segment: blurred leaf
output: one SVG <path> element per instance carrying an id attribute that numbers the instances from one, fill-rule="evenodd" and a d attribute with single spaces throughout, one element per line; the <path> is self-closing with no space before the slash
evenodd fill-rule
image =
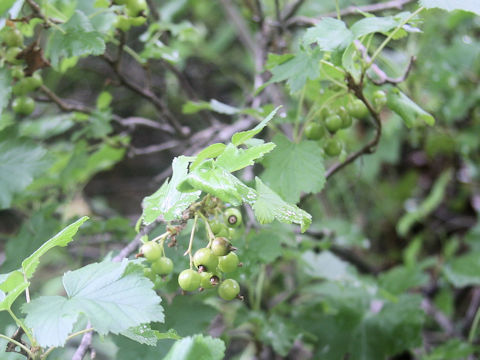
<path id="1" fill-rule="evenodd" d="M 208 336 L 198 335 L 185 338 L 175 343 L 163 360 L 223 360 L 225 353 L 225 346 L 222 340 L 213 338 Z"/>
<path id="2" fill-rule="evenodd" d="M 400 295 L 412 288 L 422 286 L 428 284 L 429 276 L 423 272 L 421 267 L 413 267 L 397 266 L 379 275 L 379 285 L 389 292 L 395 295 Z"/>
<path id="3" fill-rule="evenodd" d="M 152 330 L 150 326 L 146 324 L 143 324 L 138 326 L 130 328 L 120 334 L 139 343 L 151 346 L 156 346 L 159 339 L 169 339 L 178 340 L 182 338 L 172 329 L 167 332 L 163 333 L 156 330 Z"/>
<path id="4" fill-rule="evenodd" d="M 458 288 L 474 285 L 480 285 L 480 252 L 472 252 L 465 255 L 459 256 L 449 261 L 442 267 L 443 273 L 449 282 Z"/>
<path id="5" fill-rule="evenodd" d="M 26 281 L 23 274 L 18 270 L 16 270 L 6 274 L 0 274 L 0 311 L 4 311 L 10 309 L 13 303 L 23 292 L 29 285 L 30 283 Z"/>
<path id="6" fill-rule="evenodd" d="M 4 109 L 8 104 L 10 99 L 12 88 L 12 78 L 9 70 L 5 67 L 1 68 L 0 69 L 0 116 L 1 116 Z M 1 8 L 0 9 L 0 13 L 2 13 Z"/>
<path id="7" fill-rule="evenodd" d="M 295 223 L 301 225 L 301 231 L 303 232 L 307 230 L 311 223 L 311 215 L 294 205 L 286 202 L 277 194 L 267 186 L 256 176 L 256 188 L 258 195 L 253 205 L 253 209 L 256 217 L 260 224 L 265 224 L 270 223 L 276 219 L 281 222 L 286 223 Z"/>
<path id="8" fill-rule="evenodd" d="M 308 29 L 303 37 L 303 40 L 306 45 L 310 45 L 316 43 L 321 50 L 328 51 L 335 51 L 344 49 L 352 42 L 354 37 L 352 32 L 348 29 L 343 21 L 332 18 L 323 18 L 316 26 Z"/>
<path id="9" fill-rule="evenodd" d="M 287 80 L 287 84 L 289 85 L 291 94 L 299 91 L 304 86 L 308 79 L 313 80 L 317 79 L 320 75 L 319 68 L 319 63 L 322 57 L 322 53 L 317 49 L 310 50 L 312 51 L 301 50 L 295 53 L 292 58 L 276 66 L 270 70 L 273 76 L 271 78 L 268 82 L 268 84 Z"/>
<path id="10" fill-rule="evenodd" d="M 303 272 L 310 277 L 330 280 L 334 281 L 354 278 L 352 269 L 348 263 L 340 259 L 335 255 L 328 251 L 322 251 L 321 253 L 317 254 L 312 251 L 308 251 L 303 253 L 299 261 Z"/>
<path id="11" fill-rule="evenodd" d="M 402 92 L 396 88 L 393 88 L 388 91 L 387 98 L 387 104 L 389 108 L 400 116 L 403 120 L 408 128 L 422 126 L 425 124 L 432 126 L 435 124 L 435 120 L 433 116 L 425 111 Z"/>
<path id="12" fill-rule="evenodd" d="M 475 13 L 480 16 L 480 3 L 476 0 L 448 1 L 450 0 L 420 0 L 420 5 L 429 8 L 439 8 L 447 11 L 462 10 Z"/>
<path id="13" fill-rule="evenodd" d="M 433 349 L 429 354 L 422 357 L 422 360 L 460 360 L 467 359 L 471 355 L 472 355 L 479 350 L 478 346 L 475 346 L 469 343 L 463 341 L 459 339 L 449 339 L 444 343 Z"/>
<path id="14" fill-rule="evenodd" d="M 250 260 L 267 264 L 272 263 L 276 259 L 281 256 L 282 252 L 282 243 L 281 238 L 275 230 L 271 229 L 265 229 L 263 228 L 256 232 L 253 231 L 249 233 L 248 238 L 248 249 L 246 253 Z"/>
<path id="15" fill-rule="evenodd" d="M 436 181 L 432 190 L 422 203 L 414 210 L 403 215 L 398 222 L 397 227 L 398 233 L 402 236 L 406 236 L 408 232 L 415 223 L 422 220 L 438 207 L 443 200 L 446 190 L 446 188 L 452 177 L 452 170 L 446 170 Z"/>
<path id="16" fill-rule="evenodd" d="M 263 342 L 272 346 L 276 353 L 282 356 L 287 356 L 290 350 L 293 346 L 294 342 L 298 335 L 298 331 L 289 320 L 285 319 L 275 314 L 269 317 L 268 321 L 264 322 L 261 329 L 260 338 Z"/>
<path id="17" fill-rule="evenodd" d="M 32 120 L 26 119 L 22 121 L 20 125 L 19 130 L 20 135 L 36 139 L 40 139 L 43 140 L 63 133 L 69 130 L 75 125 L 74 118 L 73 114 L 60 114 L 56 116 L 50 115 Z"/>
<path id="18" fill-rule="evenodd" d="M 10 207 L 14 195 L 24 190 L 44 168 L 46 164 L 44 158 L 46 154 L 46 150 L 41 146 L 30 141 L 17 138 L 6 129 L 0 132 L 0 209 L 4 209 Z"/>
<path id="19" fill-rule="evenodd" d="M 63 282 L 68 298 L 57 296 L 43 296 L 32 301 L 24 306 L 24 311 L 28 314 L 24 322 L 35 331 L 36 338 L 41 346 L 62 346 L 80 314 L 84 314 L 98 333 L 104 335 L 110 332 L 117 334 L 136 326 L 153 321 L 163 321 L 163 308 L 158 304 L 161 300 L 152 289 L 153 285 L 143 274 L 141 267 L 135 265 L 133 269 L 127 269 L 129 263 L 126 259 L 120 263 L 105 261 L 101 263 L 94 263 L 77 270 L 66 273 L 63 278 Z"/>
<path id="20" fill-rule="evenodd" d="M 264 181 L 283 198 L 288 202 L 297 203 L 300 199 L 301 193 L 317 193 L 321 191 L 325 183 L 325 171 L 323 163 L 323 154 L 321 149 L 316 142 L 306 140 L 299 143 L 290 142 L 284 135 L 278 135 L 274 137 L 273 141 L 277 146 L 273 152 L 266 156 L 262 163 L 266 169 L 261 176 Z"/>
<path id="21" fill-rule="evenodd" d="M 88 17 L 81 11 L 77 10 L 73 16 L 64 24 L 60 25 L 60 29 L 54 29 L 48 41 L 47 48 L 47 54 L 51 60 L 52 66 L 57 67 L 62 57 L 69 57 L 89 55 L 101 55 L 105 50 L 105 44 L 99 32 L 95 31 Z"/>
<path id="22" fill-rule="evenodd" d="M 197 200 L 200 195 L 200 191 L 197 191 L 184 193 L 177 190 L 177 186 L 184 180 L 188 172 L 188 165 L 193 158 L 181 156 L 174 159 L 172 163 L 173 172 L 170 181 L 167 179 L 161 187 L 153 194 L 144 198 L 142 204 L 143 210 L 142 215 L 143 221 L 146 225 L 151 223 L 161 215 L 165 221 L 170 221 L 180 219 L 184 210 L 186 210 L 191 204 Z"/>
<path id="23" fill-rule="evenodd" d="M 378 17 L 368 17 L 360 20 L 353 24 L 350 29 L 356 39 L 367 34 L 379 32 L 384 34 L 400 25 L 409 15 L 410 17 L 410 12 L 403 12 L 394 16 Z"/>

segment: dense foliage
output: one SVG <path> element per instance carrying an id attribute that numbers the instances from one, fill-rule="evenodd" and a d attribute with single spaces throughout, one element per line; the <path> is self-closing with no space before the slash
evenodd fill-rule
<path id="1" fill-rule="evenodd" d="M 327 359 L 372 360 L 395 359 L 474 359 L 479 357 L 480 287 L 479 163 L 480 97 L 480 3 L 474 0 L 392 0 L 387 2 L 290 0 L 201 1 L 175 0 L 2 0 L 0 4 L 0 359 L 6 359 L 224 359 Z"/>

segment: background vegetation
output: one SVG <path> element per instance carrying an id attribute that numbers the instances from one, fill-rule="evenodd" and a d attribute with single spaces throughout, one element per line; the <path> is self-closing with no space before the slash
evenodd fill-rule
<path id="1" fill-rule="evenodd" d="M 437 0 L 392 0 L 387 2 L 290 0 L 148 1 L 148 9 L 131 15 L 121 1 L 83 0 L 4 0 L 0 5 L 2 43 L 0 55 L 0 301 L 0 317 L 0 333 L 31 346 L 29 338 L 13 335 L 20 325 L 44 330 L 33 332 L 41 347 L 38 357 L 52 346 L 49 359 L 86 358 L 96 353 L 96 359 L 351 359 L 478 359 L 480 288 L 479 162 L 480 104 L 480 6 L 473 0 L 451 6 Z M 129 255 L 132 262 L 149 267 L 144 260 L 133 260 L 141 242 L 167 232 L 166 214 L 142 199 L 156 192 L 172 172 L 172 159 L 181 155 L 193 156 L 212 143 L 228 143 L 235 132 L 251 129 L 278 106 L 282 106 L 257 138 L 277 145 L 270 153 L 246 161 L 234 175 L 260 193 L 257 176 L 282 198 L 260 210 L 246 203 L 241 207 L 245 224 L 235 230 L 232 241 L 243 265 L 229 276 L 239 281 L 243 300 L 223 301 L 214 290 L 181 294 L 176 275 L 188 267 L 187 249 L 193 221 L 170 218 L 183 229 L 164 250 L 174 263 L 173 274 L 148 282 L 128 283 L 128 271 L 116 280 L 118 304 L 138 293 L 139 314 L 132 315 L 137 325 L 151 322 L 148 329 L 128 334 L 108 322 L 119 315 L 113 305 L 102 314 L 79 311 L 68 334 L 81 331 L 65 343 L 46 324 L 61 320 L 52 298 L 41 307 L 41 296 L 64 296 L 72 284 L 94 274 L 101 280 L 119 270 L 110 262 Z M 303 130 L 308 122 L 324 123 L 326 118 L 357 98 L 371 105 L 368 116 L 319 140 L 307 140 Z M 50 238 L 74 222 L 53 244 L 67 246 L 56 246 L 43 255 L 37 270 L 38 256 L 21 263 Z M 22 275 L 15 284 L 29 287 L 10 307 L 5 300 L 15 291 L 7 283 L 19 267 Z M 8 339 L 0 338 L 0 359 L 25 359 L 18 346 L 7 352 Z M 279 218 L 283 200 L 308 212 L 312 218 L 292 206 L 288 224 L 268 219 Z M 210 191 L 190 185 L 223 200 L 235 191 L 222 188 L 225 178 Z M 379 89 L 388 94 L 387 106 L 374 106 L 373 93 Z M 34 73 L 43 81 L 27 89 L 17 84 Z M 15 101 L 26 96 L 35 100 L 34 112 L 29 113 L 28 104 L 15 109 Z M 340 140 L 341 154 L 328 156 L 328 139 Z M 13 28 L 22 33 L 21 44 L 8 44 Z M 194 237 L 195 249 L 206 239 L 201 226 Z M 65 271 L 84 269 L 62 278 Z M 81 333 L 86 326 L 96 332 Z M 358 25 L 366 17 L 371 21 Z"/>

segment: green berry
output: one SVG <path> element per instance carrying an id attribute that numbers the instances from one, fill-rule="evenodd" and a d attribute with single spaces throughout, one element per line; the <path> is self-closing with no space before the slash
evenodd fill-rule
<path id="1" fill-rule="evenodd" d="M 17 82 L 13 88 L 13 93 L 16 95 L 24 95 L 35 90 L 42 85 L 43 81 L 39 73 L 35 73 L 33 76 L 29 77 L 25 77 L 21 79 Z"/>
<path id="2" fill-rule="evenodd" d="M 159 275 L 166 275 L 170 274 L 173 270 L 173 263 L 171 259 L 167 257 L 160 257 L 152 263 L 151 267 L 154 272 Z"/>
<path id="3" fill-rule="evenodd" d="M 218 285 L 219 279 L 218 277 L 211 272 L 203 272 L 201 273 L 200 274 L 201 278 L 200 287 L 204 289 L 210 289 L 217 285 Z"/>
<path id="4" fill-rule="evenodd" d="M 181 288 L 186 291 L 193 291 L 200 287 L 201 277 L 199 273 L 191 269 L 187 269 L 182 271 L 179 275 L 178 279 L 178 283 Z"/>
<path id="5" fill-rule="evenodd" d="M 211 250 L 207 248 L 202 248 L 198 250 L 194 254 L 193 258 L 193 262 L 196 267 L 200 269 L 201 265 L 202 266 L 204 267 L 206 271 L 212 271 L 217 268 L 218 262 L 218 257 L 213 254 L 212 250 Z"/>
<path id="6" fill-rule="evenodd" d="M 210 227 L 214 235 L 218 235 L 221 232 L 227 228 L 226 225 L 220 222 L 215 221 L 210 223 Z"/>
<path id="7" fill-rule="evenodd" d="M 353 117 L 360 119 L 362 119 L 368 116 L 369 112 L 369 111 L 365 104 L 359 99 L 355 99 L 353 100 L 347 104 L 347 110 L 349 114 Z"/>
<path id="8" fill-rule="evenodd" d="M 211 248 L 214 255 L 218 256 L 222 256 L 226 255 L 230 252 L 232 247 L 230 243 L 227 238 L 221 237 L 217 237 L 213 240 Z"/>
<path id="9" fill-rule="evenodd" d="M 373 94 L 373 103 L 376 109 L 380 110 L 386 105 L 387 99 L 386 93 L 382 90 L 376 90 Z"/>
<path id="10" fill-rule="evenodd" d="M 6 61 L 12 64 L 18 64 L 22 62 L 22 60 L 21 59 L 17 59 L 17 55 L 22 51 L 22 49 L 18 47 L 11 47 L 6 51 L 5 56 Z"/>
<path id="11" fill-rule="evenodd" d="M 230 253 L 224 256 L 219 257 L 219 262 L 218 266 L 221 271 L 225 273 L 234 272 L 237 268 L 239 263 L 239 259 L 237 255 L 233 252 L 230 252 Z"/>
<path id="12" fill-rule="evenodd" d="M 124 32 L 126 32 L 130 29 L 132 25 L 130 19 L 126 16 L 122 15 L 118 15 L 115 22 L 115 27 L 123 31 Z"/>
<path id="13" fill-rule="evenodd" d="M 222 282 L 219 286 L 218 291 L 219 296 L 223 299 L 228 301 L 232 300 L 237 297 L 240 291 L 240 287 L 238 283 L 238 282 L 233 279 L 226 279 L 226 280 Z"/>
<path id="14" fill-rule="evenodd" d="M 157 243 L 152 241 L 149 241 L 142 245 L 140 249 L 140 251 L 149 262 L 153 262 L 160 258 L 162 255 L 162 250 L 161 246 Z"/>
<path id="15" fill-rule="evenodd" d="M 324 146 L 324 150 L 327 155 L 330 156 L 338 156 L 340 153 L 342 149 L 342 145 L 340 141 L 334 138 L 329 138 L 326 142 Z"/>
<path id="16" fill-rule="evenodd" d="M 326 132 L 324 126 L 316 122 L 311 122 L 306 125 L 304 132 L 305 130 L 305 135 L 307 139 L 314 140 L 318 140 L 322 138 L 325 134 Z"/>
<path id="17" fill-rule="evenodd" d="M 242 215 L 241 213 L 238 209 L 234 208 L 229 208 L 225 210 L 224 215 L 225 221 L 228 227 L 236 227 L 242 224 Z"/>
<path id="18" fill-rule="evenodd" d="M 155 282 L 156 278 L 156 274 L 152 269 L 148 268 L 144 268 L 143 270 L 144 276 L 153 282 Z"/>
<path id="19" fill-rule="evenodd" d="M 9 47 L 19 47 L 23 45 L 23 36 L 19 29 L 13 28 L 8 28 L 4 34 L 3 35 L 3 40 L 5 44 Z"/>
<path id="20" fill-rule="evenodd" d="M 344 129 L 349 128 L 352 124 L 353 120 L 351 116 L 345 108 L 344 106 L 340 106 L 338 110 L 338 114 L 340 117 L 342 121 L 342 123 L 341 128 Z"/>
<path id="21" fill-rule="evenodd" d="M 336 115 L 331 115 L 325 119 L 325 125 L 329 132 L 334 133 L 339 130 L 342 126 L 342 120 L 339 115 L 334 114 Z"/>
<path id="22" fill-rule="evenodd" d="M 127 14 L 132 17 L 136 17 L 138 15 L 142 12 L 146 11 L 148 7 L 146 0 L 128 0 L 127 4 Z"/>
<path id="23" fill-rule="evenodd" d="M 145 16 L 139 16 L 131 18 L 131 25 L 137 27 L 135 26 L 140 26 L 144 24 L 146 21 L 147 20 Z"/>
<path id="24" fill-rule="evenodd" d="M 15 99 L 12 104 L 12 107 L 15 113 L 22 115 L 29 115 L 33 112 L 35 107 L 35 103 L 33 99 L 29 97 L 25 96 L 20 96 Z"/>

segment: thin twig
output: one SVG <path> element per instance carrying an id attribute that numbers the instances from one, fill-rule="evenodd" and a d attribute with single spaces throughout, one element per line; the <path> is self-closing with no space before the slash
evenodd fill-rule
<path id="1" fill-rule="evenodd" d="M 432 316 L 433 318 L 442 329 L 448 336 L 457 335 L 459 334 L 455 334 L 455 328 L 452 322 L 438 309 L 434 305 L 428 298 L 424 298 L 422 302 L 421 306 L 427 315 Z"/>
<path id="2" fill-rule="evenodd" d="M 90 347 L 92 342 L 93 337 L 93 333 L 94 332 L 90 331 L 86 333 L 85 333 L 81 341 L 72 358 L 72 360 L 82 360 L 85 355 Z M 91 324 L 89 321 L 86 326 L 86 330 L 87 329 L 91 328 Z"/>
<path id="3" fill-rule="evenodd" d="M 415 1 L 416 0 L 393 0 L 385 2 L 373 4 L 362 6 L 350 6 L 340 11 L 341 16 L 355 15 L 359 15 L 363 12 L 370 13 L 375 13 L 393 9 L 402 9 L 406 5 Z M 320 22 L 322 18 L 329 17 L 336 17 L 338 12 L 334 12 L 326 13 L 314 18 L 302 16 L 291 17 L 287 23 L 287 26 L 304 26 L 315 25 Z"/>
<path id="4" fill-rule="evenodd" d="M 241 42 L 248 51 L 254 55 L 257 50 L 257 48 L 253 37 L 252 37 L 247 25 L 242 17 L 231 0 L 220 0 L 220 2 L 230 20 L 231 20 L 237 31 L 238 36 Z"/>

